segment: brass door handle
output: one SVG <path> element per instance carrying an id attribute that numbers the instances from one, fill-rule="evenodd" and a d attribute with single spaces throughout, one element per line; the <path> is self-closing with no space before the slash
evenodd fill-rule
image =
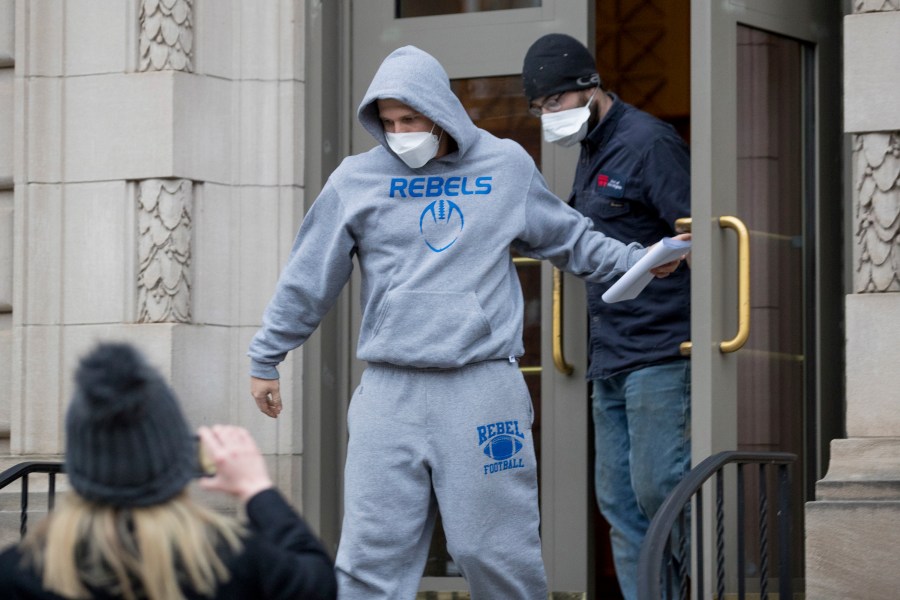
<path id="1" fill-rule="evenodd" d="M 553 267 L 552 310 L 552 354 L 554 365 L 559 372 L 565 375 L 570 375 L 574 370 L 573 366 L 567 363 L 564 356 L 562 335 L 563 325 L 563 312 L 562 308 L 563 298 L 563 290 L 562 273 L 557 269 Z"/>
<path id="2" fill-rule="evenodd" d="M 724 353 L 734 352 L 743 347 L 749 337 L 750 325 L 750 267 L 749 244 L 749 233 L 747 227 L 739 218 L 732 216 L 723 216 L 719 218 L 719 227 L 731 229 L 737 234 L 738 240 L 738 330 L 736 335 L 731 339 L 720 343 L 720 351 Z"/>
<path id="3" fill-rule="evenodd" d="M 721 353 L 732 353 L 743 347 L 749 337 L 750 325 L 750 272 L 749 233 L 747 227 L 739 218 L 731 216 L 723 216 L 718 219 L 720 228 L 732 229 L 738 237 L 738 332 L 732 339 L 719 343 Z M 676 231 L 683 232 L 691 232 L 691 218 L 683 218 L 676 221 Z M 692 342 L 687 340 L 680 345 L 680 353 L 686 356 L 691 354 Z"/>

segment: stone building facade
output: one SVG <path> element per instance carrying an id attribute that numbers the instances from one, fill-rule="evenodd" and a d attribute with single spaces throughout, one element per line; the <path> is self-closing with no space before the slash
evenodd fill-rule
<path id="1" fill-rule="evenodd" d="M 816 501 L 808 503 L 806 515 L 807 595 L 808 599 L 895 598 L 900 588 L 900 556 L 895 549 L 900 545 L 900 377 L 898 344 L 900 333 L 900 125 L 900 0 L 854 0 L 851 13 L 844 19 L 844 129 L 850 144 L 852 214 L 845 216 L 853 225 L 852 287 L 846 298 L 846 439 L 833 440 L 827 476 L 816 485 Z"/>
<path id="2" fill-rule="evenodd" d="M 315 36 L 309 22 L 327 7 L 315 0 L 0 0 L 0 437 L 6 460 L 59 456 L 63 447 L 63 418 L 76 359 L 100 338 L 134 341 L 172 381 L 193 424 L 225 422 L 247 425 L 269 457 L 279 484 L 331 539 L 338 525 L 320 521 L 304 470 L 323 473 L 316 487 L 337 485 L 327 471 L 340 457 L 324 456 L 319 436 L 341 418 L 324 402 L 304 402 L 304 394 L 334 386 L 334 375 L 316 366 L 321 354 L 337 352 L 326 338 L 291 354 L 280 372 L 291 399 L 278 421 L 261 420 L 248 395 L 246 348 L 274 286 L 304 211 L 315 196 L 310 164 L 327 171 L 340 149 L 312 116 L 339 109 L 322 101 L 321 83 L 334 75 L 308 72 L 306 57 L 331 43 Z M 848 137 L 849 189 L 853 282 L 846 299 L 846 438 L 833 441 L 830 466 L 807 510 L 807 598 L 888 598 L 896 595 L 900 576 L 900 411 L 896 340 L 900 339 L 900 36 L 900 0 L 854 0 L 844 23 L 844 130 Z M 322 410 L 300 415 L 304 407 Z"/>
<path id="3" fill-rule="evenodd" d="M 15 456 L 58 455 L 62 448 L 63 418 L 76 359 L 100 338 L 134 341 L 174 383 L 192 423 L 237 422 L 249 426 L 268 456 L 290 457 L 299 453 L 302 440 L 294 414 L 275 422 L 262 421 L 249 399 L 246 352 L 303 213 L 304 1 L 292 0 L 265 2 L 170 0 L 1 1 L 0 8 L 0 423 L 9 438 L 9 451 Z M 280 484 L 297 495 L 299 461 L 275 461 Z M 294 358 L 282 369 L 289 386 Z"/>

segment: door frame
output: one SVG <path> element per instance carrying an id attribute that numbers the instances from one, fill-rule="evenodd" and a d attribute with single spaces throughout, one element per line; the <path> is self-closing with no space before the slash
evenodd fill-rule
<path id="1" fill-rule="evenodd" d="M 341 529 L 342 481 L 347 439 L 346 412 L 352 390 L 350 386 L 350 361 L 353 354 L 352 337 L 349 330 L 351 296 L 345 288 L 333 308 L 302 348 L 302 377 L 295 377 L 291 397 L 301 399 L 302 409 L 299 431 L 294 432 L 302 441 L 302 458 L 299 477 L 301 482 L 301 507 L 304 517 L 321 538 L 333 558 L 336 554 Z M 349 0 L 335 0 L 331 2 L 306 3 L 304 31 L 305 75 L 306 86 L 303 122 L 304 190 L 304 212 L 308 210 L 324 186 L 330 174 L 350 149 L 349 104 L 349 39 L 343 32 L 349 31 Z"/>
<path id="2" fill-rule="evenodd" d="M 735 21 L 818 44 L 809 75 L 815 96 L 815 111 L 806 117 L 815 135 L 808 194 L 815 194 L 817 214 L 810 234 L 822 240 L 844 240 L 843 214 L 850 214 L 839 174 L 845 171 L 845 146 L 840 126 L 840 2 L 816 7 L 818 26 L 797 11 L 796 5 L 775 0 L 726 0 L 722 3 L 691 0 L 692 211 L 694 222 L 692 304 L 694 461 L 736 444 L 735 403 L 718 401 L 729 364 L 718 371 L 712 367 L 718 345 L 735 327 L 729 316 L 702 299 L 701 291 L 713 289 L 711 245 L 734 243 L 712 223 L 723 209 L 713 207 L 713 198 L 732 196 L 735 171 L 734 145 L 736 133 L 727 126 L 735 120 Z M 293 396 L 303 398 L 303 510 L 334 552 L 340 530 L 341 478 L 346 441 L 346 406 L 361 368 L 354 357 L 355 335 L 350 326 L 354 300 L 349 290 L 345 290 L 332 316 L 304 348 L 304 375 Z M 310 205 L 333 168 L 350 151 L 357 99 L 351 95 L 351 0 L 306 4 L 306 94 L 304 151 L 306 207 Z M 840 267 L 848 253 L 844 242 L 819 245 L 808 301 L 817 305 L 809 345 L 817 357 L 816 369 L 806 377 L 817 391 L 809 411 L 817 416 L 809 428 L 808 457 L 816 462 L 808 471 L 821 479 L 828 461 L 828 441 L 842 436 L 843 332 L 833 325 L 843 320 L 842 292 L 847 269 Z M 585 550 L 585 566 L 553 558 L 589 543 L 579 539 L 588 533 L 573 531 L 574 538 L 567 538 L 553 511 L 542 513 L 545 557 L 552 580 L 560 572 L 561 583 L 585 581 L 589 550 Z M 565 296 L 566 338 L 564 349 L 572 364 L 585 364 L 583 337 L 586 326 L 583 294 L 570 293 Z M 545 176 L 555 193 L 567 195 L 574 160 L 561 148 L 542 146 Z M 565 405 L 551 401 L 555 394 L 576 397 L 570 386 L 579 387 L 582 400 L 586 397 L 586 386 L 577 370 L 572 376 L 545 378 L 542 390 L 545 400 L 561 410 Z M 729 166 L 724 172 L 715 170 L 712 158 L 722 150 L 716 130 L 730 130 Z M 592 43 L 593 1 L 584 1 L 586 31 L 578 39 Z M 565 494 L 541 498 L 543 510 L 558 504 Z M 592 490 L 577 490 L 568 497 L 593 502 Z M 541 464 L 542 473 L 556 472 L 561 466 L 547 458 Z M 544 303 L 544 336 L 550 335 L 548 303 Z M 580 282 L 568 276 L 563 279 L 567 290 L 576 290 Z M 549 267 L 544 269 L 545 298 L 550 289 Z M 545 368 L 552 369 L 549 353 L 545 351 Z M 723 94 L 731 109 L 722 107 Z M 718 320 L 716 325 L 706 317 L 711 314 Z M 327 140 L 331 153 L 322 151 Z M 556 460 L 565 461 L 562 451 Z"/>
<path id="3" fill-rule="evenodd" d="M 791 38 L 808 45 L 804 59 L 806 94 L 803 104 L 806 139 L 804 145 L 804 203 L 816 212 L 805 217 L 808 224 L 804 236 L 815 252 L 815 267 L 805 274 L 809 284 L 805 298 L 813 308 L 804 343 L 814 364 L 806 368 L 807 401 L 804 418 L 808 464 L 795 466 L 794 477 L 808 478 L 807 494 L 811 497 L 811 482 L 824 475 L 829 443 L 841 426 L 842 366 L 843 344 L 841 331 L 843 290 L 843 243 L 820 243 L 816 240 L 843 240 L 841 168 L 840 97 L 839 51 L 841 14 L 839 1 L 802 0 L 786 3 L 775 0 L 691 0 L 691 128 L 693 245 L 692 286 L 692 453 L 694 464 L 716 452 L 737 449 L 737 357 L 719 351 L 719 343 L 732 337 L 737 329 L 737 292 L 726 272 L 736 264 L 733 237 L 719 227 L 718 217 L 736 214 L 737 158 L 737 26 L 741 24 Z M 704 547 L 714 547 L 712 516 L 706 515 Z M 707 563 L 703 571 L 709 579 L 716 571 Z"/>

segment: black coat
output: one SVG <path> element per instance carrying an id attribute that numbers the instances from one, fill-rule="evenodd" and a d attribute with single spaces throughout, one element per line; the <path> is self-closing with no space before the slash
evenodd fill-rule
<path id="1" fill-rule="evenodd" d="M 690 216 L 690 159 L 688 146 L 671 126 L 611 95 L 615 101 L 602 121 L 591 130 L 581 145 L 581 153 L 569 202 L 580 212 L 592 220 L 595 229 L 626 244 L 636 241 L 647 247 L 674 233 L 675 219 Z M 615 282 L 586 283 L 590 328 L 590 364 L 587 379 L 601 379 L 682 358 L 679 345 L 690 338 L 690 269 L 683 263 L 670 277 L 653 279 L 637 298 L 611 304 L 602 301 L 602 294 Z"/>
<path id="2" fill-rule="evenodd" d="M 256 494 L 247 504 L 246 510 L 249 521 L 250 535 L 246 538 L 241 552 L 225 559 L 232 577 L 216 591 L 215 599 L 335 599 L 337 588 L 332 563 L 321 544 L 304 521 L 292 508 L 277 490 L 272 489 Z M 0 598 L 7 600 L 62 600 L 62 596 L 43 590 L 39 576 L 33 569 L 20 567 L 22 555 L 17 546 L 12 546 L 0 554 Z M 185 598 L 193 599 L 209 598 L 185 589 Z M 104 593 L 98 593 L 93 598 L 105 600 L 117 597 Z"/>

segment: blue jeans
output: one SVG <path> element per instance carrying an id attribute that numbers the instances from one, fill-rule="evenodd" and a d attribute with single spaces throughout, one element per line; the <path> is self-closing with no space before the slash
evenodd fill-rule
<path id="1" fill-rule="evenodd" d="M 676 360 L 635 371 L 593 381 L 593 417 L 595 429 L 595 490 L 600 510 L 611 527 L 610 535 L 616 571 L 624 600 L 636 600 L 637 567 L 641 546 L 650 521 L 668 494 L 690 469 L 690 360 Z"/>

